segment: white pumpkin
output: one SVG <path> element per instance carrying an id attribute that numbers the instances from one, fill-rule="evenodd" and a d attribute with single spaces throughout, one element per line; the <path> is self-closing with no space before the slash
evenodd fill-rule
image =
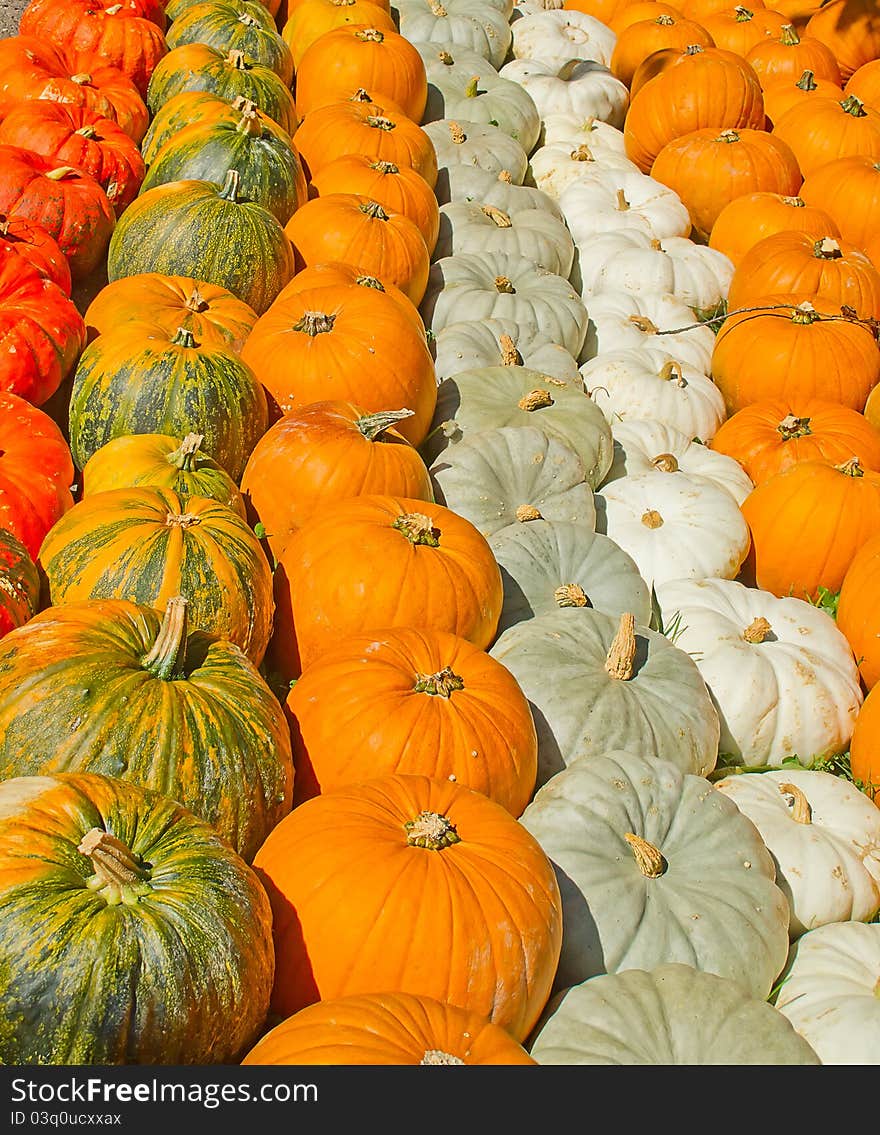
<path id="1" fill-rule="evenodd" d="M 511 28 L 506 14 L 481 0 L 395 0 L 399 32 L 410 41 L 429 42 L 464 48 L 479 55 L 497 68 L 503 63 L 511 43 Z"/>
<path id="2" fill-rule="evenodd" d="M 497 175 L 470 165 L 458 164 L 447 167 L 449 201 L 468 201 L 492 205 L 506 212 L 518 212 L 527 209 L 539 210 L 561 221 L 563 217 L 558 202 L 541 189 L 529 185 L 515 184 L 505 170 Z"/>
<path id="3" fill-rule="evenodd" d="M 552 198 L 557 199 L 568 186 L 590 179 L 595 172 L 614 170 L 624 170 L 639 172 L 638 167 L 615 147 L 590 146 L 586 143 L 557 142 L 539 147 L 531 156 L 526 180 L 541 189 Z"/>
<path id="4" fill-rule="evenodd" d="M 880 910 L 880 809 L 850 782 L 828 772 L 798 769 L 726 776 L 714 785 L 731 798 L 757 828 L 776 862 L 776 881 L 786 895 L 791 911 L 789 934 L 792 940 L 819 926 L 847 921 L 870 922 Z"/>
<path id="5" fill-rule="evenodd" d="M 682 364 L 686 364 L 706 375 L 710 375 L 715 336 L 711 329 L 697 320 L 692 309 L 671 293 L 647 293 L 637 295 L 629 292 L 608 290 L 590 296 L 589 322 L 579 359 L 583 363 L 603 353 L 638 347 L 655 347 L 666 351 Z"/>
<path id="6" fill-rule="evenodd" d="M 584 145 L 598 155 L 615 153 L 622 158 L 626 158 L 626 140 L 622 130 L 592 116 L 563 111 L 547 114 L 542 120 L 540 140 L 542 146 L 561 144 L 573 147 Z"/>
<path id="7" fill-rule="evenodd" d="M 700 370 L 660 347 L 644 346 L 604 351 L 579 367 L 584 387 L 611 423 L 630 420 L 651 419 L 674 428 L 689 437 L 709 442 L 725 419 L 726 410 L 722 394 L 711 378 Z M 590 313 L 593 318 L 594 310 L 591 305 Z"/>
<path id="8" fill-rule="evenodd" d="M 828 924 L 809 931 L 793 943 L 781 981 L 775 1005 L 814 1049 L 824 1065 L 877 1066 L 880 1062 L 880 997 L 877 992 L 880 972 L 880 923 L 867 924 L 849 921 Z"/>
<path id="9" fill-rule="evenodd" d="M 615 420 L 611 424 L 615 446 L 612 464 L 604 485 L 627 475 L 653 472 L 664 475 L 681 471 L 691 477 L 705 479 L 727 490 L 740 506 L 755 486 L 735 458 L 717 452 L 678 429 L 652 418 Z"/>
<path id="10" fill-rule="evenodd" d="M 605 533 L 632 557 L 645 581 L 656 588 L 668 580 L 723 578 L 735 579 L 751 547 L 749 529 L 740 509 L 728 492 L 705 481 L 693 479 L 684 474 L 663 478 L 647 473 L 622 478 L 607 485 L 596 494 L 597 529 Z"/>
<path id="11" fill-rule="evenodd" d="M 567 381 L 579 382 L 578 366 L 572 355 L 535 328 L 520 328 L 514 321 L 501 319 L 488 319 L 479 321 L 464 321 L 446 326 L 434 338 L 432 345 L 435 361 L 435 370 L 438 383 L 462 371 L 497 365 L 519 365 Z"/>
<path id="12" fill-rule="evenodd" d="M 797 597 L 783 597 L 727 579 L 664 582 L 655 588 L 664 626 L 677 622 L 676 644 L 693 655 L 715 702 L 723 725 L 719 746 L 723 762 L 750 767 L 776 765 L 796 756 L 803 765 L 846 750 L 863 699 L 856 664 L 848 642 L 827 612 Z"/>
<path id="13" fill-rule="evenodd" d="M 512 23 L 520 19 L 524 16 L 544 11 L 563 9 L 564 4 L 564 0 L 515 0 L 510 19 Z"/>
<path id="14" fill-rule="evenodd" d="M 529 158 L 522 145 L 499 128 L 488 123 L 442 118 L 423 124 L 423 128 L 430 138 L 436 153 L 438 165 L 438 179 L 435 192 L 441 204 L 450 199 L 448 172 L 460 166 L 471 167 L 486 171 L 496 178 L 503 173 L 515 184 L 521 184 L 525 178 Z"/>
<path id="15" fill-rule="evenodd" d="M 499 72 L 500 76 L 521 86 L 532 98 L 541 118 L 554 113 L 571 113 L 584 118 L 592 117 L 622 129 L 629 102 L 629 92 L 625 85 L 612 74 L 607 66 L 590 60 L 571 60 L 561 65 L 535 60 L 514 59 L 504 65 Z"/>
<path id="16" fill-rule="evenodd" d="M 535 59 L 560 65 L 574 59 L 592 60 L 609 67 L 617 36 L 606 24 L 584 12 L 574 10 L 556 9 L 523 16 L 512 24 L 511 55 L 516 59 Z"/>
<path id="17" fill-rule="evenodd" d="M 639 170 L 600 169 L 571 183 L 560 195 L 559 204 L 575 242 L 586 245 L 587 261 L 592 261 L 591 247 L 592 237 L 605 234 L 624 234 L 632 231 L 650 238 L 686 236 L 692 231 L 689 212 L 676 192 Z M 658 287 L 656 291 L 673 290 Z"/>
<path id="18" fill-rule="evenodd" d="M 450 68 L 444 73 L 433 71 L 431 81 L 431 102 L 422 116 L 423 124 L 441 118 L 462 119 L 493 124 L 519 142 L 528 154 L 535 148 L 540 132 L 540 113 L 529 92 L 520 84 L 496 71 L 489 63 L 485 62 L 482 67 L 473 69 L 473 74 L 469 75 L 457 67 Z"/>
<path id="19" fill-rule="evenodd" d="M 453 201 L 441 207 L 438 240 L 431 258 L 435 260 L 461 253 L 488 251 L 505 253 L 526 258 L 552 272 L 567 278 L 571 272 L 574 254 L 574 244 L 566 223 L 546 211 L 532 208 L 504 210 L 486 202 Z"/>

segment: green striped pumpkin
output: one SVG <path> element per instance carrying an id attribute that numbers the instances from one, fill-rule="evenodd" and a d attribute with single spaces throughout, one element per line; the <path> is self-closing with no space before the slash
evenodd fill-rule
<path id="1" fill-rule="evenodd" d="M 264 26 L 271 29 L 277 27 L 276 22 L 268 7 L 257 0 L 213 0 L 218 6 L 222 4 L 223 8 L 232 11 L 236 16 L 246 14 L 255 19 Z M 178 20 L 194 6 L 203 4 L 206 0 L 169 0 L 165 6 L 165 12 L 169 25 Z"/>
<path id="2" fill-rule="evenodd" d="M 255 109 L 242 109 L 237 121 L 220 120 L 187 126 L 166 142 L 153 159 L 140 188 L 140 195 L 159 185 L 185 179 L 194 179 L 222 183 L 228 170 L 233 169 L 239 173 L 239 197 L 262 205 L 274 215 L 281 225 L 285 225 L 297 208 L 308 199 L 307 181 L 297 152 L 290 140 L 280 138 L 266 127 Z"/>
<path id="3" fill-rule="evenodd" d="M 186 180 L 156 186 L 134 200 L 117 221 L 108 249 L 107 270 L 109 283 L 122 277 L 148 272 L 191 277 L 225 287 L 261 316 L 296 272 L 293 248 L 278 220 L 264 206 L 239 198 L 239 173 L 230 169 L 222 186 L 210 181 Z"/>
<path id="4" fill-rule="evenodd" d="M 242 96 L 226 98 L 211 91 L 184 91 L 168 100 L 152 119 L 141 145 L 141 153 L 148 168 L 166 143 L 189 125 L 218 121 L 239 122 L 243 110 L 254 110 L 265 127 L 288 145 L 292 145 L 291 137 L 280 125 L 258 108 L 254 102 Z"/>
<path id="5" fill-rule="evenodd" d="M 147 88 L 146 101 L 152 116 L 173 96 L 183 91 L 211 91 L 230 100 L 239 95 L 251 100 L 292 136 L 298 124 L 295 100 L 290 87 L 271 69 L 250 59 L 242 51 L 232 50 L 227 52 L 202 43 L 189 43 L 175 48 L 163 57 L 153 71 Z"/>
<path id="6" fill-rule="evenodd" d="M 192 627 L 236 642 L 256 666 L 261 663 L 271 631 L 274 611 L 272 571 L 253 529 L 227 506 L 206 498 L 183 497 L 169 489 L 135 488 L 112 489 L 80 500 L 51 528 L 41 546 L 38 562 L 45 573 L 49 604 L 53 606 L 95 598 L 117 598 L 163 610 L 171 597 L 184 594 L 189 600 L 189 620 Z"/>
<path id="7" fill-rule="evenodd" d="M 190 331 L 180 327 L 173 335 L 158 325 L 131 321 L 99 336 L 83 352 L 74 372 L 69 409 L 70 448 L 76 466 L 82 471 L 90 458 L 111 439 L 129 434 L 164 433 L 182 437 L 190 432 L 202 434 L 202 450 L 220 464 L 238 484 L 252 449 L 268 427 L 268 407 L 264 388 L 249 365 L 233 348 L 218 343 L 198 343 Z"/>
<path id="8" fill-rule="evenodd" d="M 264 1029 L 274 974 L 271 911 L 265 890 L 251 867 L 208 825 L 169 798 L 121 780 L 93 774 L 13 778 L 0 784 L 0 1060 L 6 1065 L 235 1064 Z"/>
<path id="9" fill-rule="evenodd" d="M 252 60 L 273 70 L 288 87 L 292 84 L 294 73 L 294 61 L 290 48 L 269 17 L 269 27 L 266 20 L 268 13 L 264 8 L 262 15 L 237 11 L 237 7 L 218 0 L 208 0 L 190 6 L 173 21 L 166 34 L 166 41 L 169 51 L 184 44 L 203 43 L 227 53 L 232 50 L 242 51 Z"/>
<path id="10" fill-rule="evenodd" d="M 293 774 L 290 732 L 280 704 L 254 665 L 233 643 L 187 629 L 187 601 L 183 596 L 170 599 L 164 614 L 123 600 L 90 600 L 45 610 L 0 642 L 0 779 L 84 771 L 114 776 L 168 795 L 213 826 L 248 863 L 273 827 L 291 810 Z"/>

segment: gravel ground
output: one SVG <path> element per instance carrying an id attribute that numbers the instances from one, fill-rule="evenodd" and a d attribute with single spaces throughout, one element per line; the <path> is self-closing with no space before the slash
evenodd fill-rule
<path id="1" fill-rule="evenodd" d="M 25 5 L 24 0 L 15 0 L 11 2 L 7 0 L 0 0 L 0 38 L 6 38 L 17 34 L 20 15 Z"/>

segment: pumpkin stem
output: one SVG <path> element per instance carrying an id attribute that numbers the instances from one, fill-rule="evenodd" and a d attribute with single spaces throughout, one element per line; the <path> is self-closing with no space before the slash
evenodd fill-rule
<path id="1" fill-rule="evenodd" d="M 367 287 L 385 293 L 385 288 L 381 281 L 374 276 L 366 275 L 359 275 L 354 282 L 357 286 Z"/>
<path id="2" fill-rule="evenodd" d="M 76 167 L 70 166 L 62 166 L 45 173 L 45 178 L 55 181 L 59 181 L 68 176 L 81 173 Z"/>
<path id="3" fill-rule="evenodd" d="M 792 24 L 786 24 L 781 28 L 779 41 L 786 46 L 796 46 L 801 42 L 796 27 Z"/>
<path id="4" fill-rule="evenodd" d="M 494 279 L 494 285 L 499 293 L 515 294 L 515 289 L 509 278 L 505 276 L 496 276 Z"/>
<path id="5" fill-rule="evenodd" d="M 249 69 L 250 64 L 244 52 L 237 49 L 231 49 L 226 58 L 226 62 L 233 66 L 237 70 Z"/>
<path id="6" fill-rule="evenodd" d="M 465 686 L 464 680 L 452 670 L 451 666 L 446 666 L 440 671 L 431 675 L 425 674 L 417 674 L 414 690 L 416 692 L 450 698 L 453 692 L 463 690 Z"/>
<path id="7" fill-rule="evenodd" d="M 95 873 L 87 881 L 87 888 L 101 895 L 110 906 L 119 904 L 132 905 L 151 891 L 149 870 L 127 845 L 107 831 L 96 827 L 91 829 L 84 835 L 76 850 L 90 860 Z"/>
<path id="8" fill-rule="evenodd" d="M 240 22 L 247 27 L 251 27 L 258 26 L 258 21 L 252 16 L 246 13 L 242 13 L 238 18 L 236 22 Z"/>
<path id="9" fill-rule="evenodd" d="M 669 359 L 662 367 L 658 377 L 665 381 L 674 381 L 678 387 L 683 388 L 686 384 L 680 365 L 677 361 Z"/>
<path id="10" fill-rule="evenodd" d="M 772 630 L 770 623 L 766 618 L 761 616 L 755 618 L 743 632 L 742 636 L 745 641 L 752 644 L 760 644 L 766 641 Z"/>
<path id="11" fill-rule="evenodd" d="M 568 583 L 557 587 L 554 592 L 554 599 L 559 608 L 576 607 L 583 608 L 591 605 L 588 597 L 580 585 L 576 583 Z"/>
<path id="12" fill-rule="evenodd" d="M 479 93 L 478 88 L 479 76 L 473 76 L 464 89 L 464 96 L 468 98 L 473 98 L 477 97 Z"/>
<path id="13" fill-rule="evenodd" d="M 335 323 L 336 314 L 313 311 L 306 311 L 293 326 L 292 330 L 305 333 L 312 337 L 332 331 Z"/>
<path id="14" fill-rule="evenodd" d="M 226 174 L 223 184 L 220 190 L 219 195 L 222 199 L 237 202 L 240 177 L 239 171 L 233 169 L 229 169 Z"/>
<path id="15" fill-rule="evenodd" d="M 231 105 L 232 109 L 241 112 L 252 110 L 257 110 L 257 104 L 250 99 L 243 95 L 237 95 L 232 101 Z"/>
<path id="16" fill-rule="evenodd" d="M 350 101 L 364 103 L 373 103 L 374 100 L 364 88 L 360 87 L 350 96 Z"/>
<path id="17" fill-rule="evenodd" d="M 435 1065 L 465 1065 L 466 1062 L 455 1056 L 440 1050 L 426 1050 L 422 1058 L 419 1063 L 420 1066 Z"/>
<path id="18" fill-rule="evenodd" d="M 499 338 L 499 345 L 501 352 L 501 365 L 508 366 L 523 366 L 523 359 L 517 348 L 513 338 L 507 334 L 502 334 Z"/>
<path id="19" fill-rule="evenodd" d="M 509 170 L 503 169 L 498 173 L 498 181 L 502 182 L 506 184 L 512 184 L 512 176 Z"/>
<path id="20" fill-rule="evenodd" d="M 187 310 L 194 313 L 200 313 L 208 309 L 209 305 L 204 299 L 200 291 L 197 282 L 193 288 L 185 304 Z"/>
<path id="21" fill-rule="evenodd" d="M 660 26 L 674 26 L 676 21 L 669 14 L 662 14 L 656 18 L 654 22 Z"/>
<path id="22" fill-rule="evenodd" d="M 378 28 L 369 28 L 355 32 L 353 36 L 362 42 L 371 42 L 380 43 L 384 41 L 384 35 Z"/>
<path id="23" fill-rule="evenodd" d="M 243 111 L 239 120 L 236 126 L 237 133 L 250 136 L 260 136 L 263 132 L 263 125 L 256 109 Z"/>
<path id="24" fill-rule="evenodd" d="M 743 6 L 739 5 L 735 7 L 736 21 L 739 22 L 746 22 L 752 20 L 755 13 Z"/>
<path id="25" fill-rule="evenodd" d="M 798 196 L 782 196 L 782 203 L 788 207 L 801 208 L 805 208 L 806 204 L 802 198 Z"/>
<path id="26" fill-rule="evenodd" d="M 686 47 L 684 53 L 685 55 L 690 56 L 704 52 L 703 51 L 703 46 L 699 44 L 691 44 Z"/>
<path id="27" fill-rule="evenodd" d="M 810 325 L 819 319 L 819 315 L 807 300 L 795 307 L 792 313 L 792 322 L 798 325 Z"/>
<path id="28" fill-rule="evenodd" d="M 571 151 L 569 156 L 572 161 L 583 162 L 592 162 L 596 160 L 592 152 L 586 144 L 580 144 L 577 148 Z"/>
<path id="29" fill-rule="evenodd" d="M 825 237 L 820 240 L 816 241 L 813 246 L 813 254 L 815 257 L 827 260 L 841 258 L 843 254 L 838 243 L 835 239 L 829 237 Z"/>
<path id="30" fill-rule="evenodd" d="M 795 84 L 796 87 L 807 92 L 818 89 L 818 85 L 815 81 L 814 72 L 808 69 L 805 69 Z"/>
<path id="31" fill-rule="evenodd" d="M 413 545 L 435 547 L 439 546 L 438 534 L 430 517 L 422 513 L 405 513 L 398 516 L 392 524 L 393 528 L 401 532 Z"/>
<path id="32" fill-rule="evenodd" d="M 435 812 L 423 811 L 413 820 L 408 821 L 403 825 L 407 835 L 407 842 L 409 846 L 415 846 L 432 850 L 440 850 L 460 842 L 460 838 L 454 826 L 447 817 Z"/>
<path id="33" fill-rule="evenodd" d="M 500 228 L 507 228 L 512 227 L 512 221 L 509 215 L 502 210 L 490 204 L 483 204 L 480 209 L 486 217 L 493 221 L 496 226 Z"/>
<path id="34" fill-rule="evenodd" d="M 401 409 L 396 411 L 378 412 L 358 418 L 355 424 L 362 435 L 369 441 L 376 441 L 382 433 L 398 422 L 415 415 L 413 409 Z"/>
<path id="35" fill-rule="evenodd" d="M 662 453 L 654 457 L 651 462 L 652 466 L 662 472 L 670 473 L 679 471 L 680 466 L 675 456 L 671 453 Z"/>
<path id="36" fill-rule="evenodd" d="M 399 174 L 401 169 L 395 164 L 388 161 L 376 161 L 371 163 L 369 168 L 370 168 L 384 175 L 387 174 Z"/>
<path id="37" fill-rule="evenodd" d="M 89 139 L 97 138 L 97 132 L 93 125 L 86 125 L 73 132 L 76 134 Z"/>
<path id="38" fill-rule="evenodd" d="M 657 510 L 652 509 L 646 511 L 641 518 L 641 523 L 651 530 L 655 530 L 662 526 L 664 522 L 662 516 Z"/>
<path id="39" fill-rule="evenodd" d="M 433 0 L 430 7 L 432 13 L 439 18 L 443 18 L 448 16 L 448 12 L 440 3 Z"/>
<path id="40" fill-rule="evenodd" d="M 71 81 L 79 85 L 90 85 L 92 82 L 92 76 L 88 73 L 77 73 L 70 76 Z"/>
<path id="41" fill-rule="evenodd" d="M 195 433 L 189 433 L 184 438 L 180 446 L 167 456 L 167 461 L 176 468 L 185 472 L 191 472 L 199 449 L 204 439 L 204 435 Z"/>
<path id="42" fill-rule="evenodd" d="M 182 596 L 175 596 L 168 601 L 159 631 L 151 649 L 141 660 L 142 667 L 161 680 L 168 681 L 183 675 L 183 649 L 187 635 L 187 599 Z"/>
<path id="43" fill-rule="evenodd" d="M 527 504 L 522 504 L 516 508 L 515 515 L 518 522 L 528 522 L 534 520 L 544 519 L 539 510 L 534 506 Z"/>
<path id="44" fill-rule="evenodd" d="M 460 145 L 466 141 L 467 137 L 460 124 L 454 121 L 450 121 L 448 126 L 451 142 L 456 145 Z"/>
<path id="45" fill-rule="evenodd" d="M 864 104 L 857 96 L 850 94 L 839 104 L 845 113 L 858 118 L 867 116 L 867 112 L 864 108 Z"/>
<path id="46" fill-rule="evenodd" d="M 653 845 L 643 838 L 629 832 L 624 834 L 624 838 L 630 847 L 639 870 L 646 878 L 658 878 L 666 871 L 667 864 L 661 852 Z"/>
<path id="47" fill-rule="evenodd" d="M 563 82 L 571 81 L 574 77 L 577 69 L 584 62 L 579 58 L 573 58 L 565 63 L 558 71 L 556 77 Z"/>
<path id="48" fill-rule="evenodd" d="M 169 512 L 166 516 L 166 527 L 177 527 L 185 530 L 201 523 L 201 519 L 198 515 L 186 513 L 180 514 L 174 514 Z"/>
<path id="49" fill-rule="evenodd" d="M 390 219 L 389 215 L 378 202 L 371 200 L 366 202 L 361 203 L 358 207 L 361 212 L 372 219 L 377 219 L 383 221 L 387 221 Z"/>
<path id="50" fill-rule="evenodd" d="M 370 115 L 366 117 L 365 122 L 370 128 L 374 128 L 389 132 L 396 127 L 396 123 L 384 116 Z"/>
<path id="51" fill-rule="evenodd" d="M 789 782 L 778 784 L 780 792 L 792 799 L 789 801 L 792 817 L 796 822 L 807 825 L 811 824 L 812 812 L 808 799 L 801 789 Z"/>
<path id="52" fill-rule="evenodd" d="M 454 58 L 448 51 L 442 50 L 437 54 L 437 58 L 444 66 L 450 66 L 454 64 Z"/>
<path id="53" fill-rule="evenodd" d="M 726 144 L 731 144 L 739 142 L 740 138 L 739 134 L 734 130 L 724 130 L 716 137 L 715 141 L 722 142 Z"/>
<path id="54" fill-rule="evenodd" d="M 526 394 L 519 400 L 517 404 L 519 408 L 525 411 L 530 412 L 553 405 L 554 401 L 548 390 L 536 388 Z"/>
<path id="55" fill-rule="evenodd" d="M 635 622 L 633 613 L 623 613 L 620 617 L 619 626 L 608 652 L 604 666 L 606 672 L 613 678 L 619 680 L 630 680 L 634 673 L 634 664 L 636 651 Z"/>
<path id="56" fill-rule="evenodd" d="M 189 329 L 179 326 L 170 341 L 171 345 L 180 346 L 184 348 L 191 349 L 197 346 L 197 341 Z"/>
<path id="57" fill-rule="evenodd" d="M 648 334 L 657 334 L 658 330 L 656 326 L 648 317 L 637 315 L 633 315 L 629 317 L 629 322 L 633 324 L 638 330 Z"/>
<path id="58" fill-rule="evenodd" d="M 835 469 L 848 476 L 855 478 L 864 477 L 864 471 L 856 455 L 843 463 L 834 466 Z"/>
<path id="59" fill-rule="evenodd" d="M 797 438 L 811 435 L 810 418 L 802 418 L 789 414 L 777 425 L 777 430 L 784 441 L 789 441 Z"/>

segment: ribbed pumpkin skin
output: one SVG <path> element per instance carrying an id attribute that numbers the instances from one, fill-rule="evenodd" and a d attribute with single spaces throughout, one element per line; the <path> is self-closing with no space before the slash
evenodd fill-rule
<path id="1" fill-rule="evenodd" d="M 245 96 L 226 97 L 211 91 L 183 91 L 169 99 L 154 115 L 141 145 L 141 151 L 145 162 L 150 165 L 164 144 L 186 127 L 198 123 L 206 124 L 218 121 L 238 122 L 244 109 L 253 108 L 264 125 L 282 140 L 290 140 L 289 133 Z"/>
<path id="2" fill-rule="evenodd" d="M 480 1015 L 428 997 L 402 993 L 381 993 L 318 1002 L 299 1011 L 267 1033 L 243 1059 L 241 1065 L 536 1065 L 536 1061 L 506 1031 Z"/>
<path id="3" fill-rule="evenodd" d="M 254 1043 L 264 1023 L 274 971 L 270 905 L 252 870 L 210 827 L 169 799 L 122 781 L 95 775 L 61 775 L 8 780 L 0 786 L 0 938 L 3 944 L 0 1056 L 5 1064 L 193 1064 L 233 1062 Z M 95 868 L 76 848 L 94 827 L 113 833 L 144 863 L 151 864 L 148 894 L 134 903 L 109 906 L 103 894 L 87 886 Z"/>
<path id="4" fill-rule="evenodd" d="M 708 242 L 710 247 L 722 252 L 737 266 L 752 246 L 765 237 L 781 231 L 801 231 L 817 240 L 826 236 L 837 237 L 841 235 L 837 224 L 825 210 L 805 204 L 801 197 L 791 197 L 772 192 L 761 191 L 741 196 L 729 202 L 718 215 Z"/>
<path id="5" fill-rule="evenodd" d="M 159 636 L 164 616 L 158 611 L 122 600 L 92 600 L 44 610 L 0 644 L 0 768 L 3 778 L 85 772 L 114 776 L 169 796 L 213 826 L 249 862 L 272 828 L 291 810 L 293 775 L 290 735 L 280 704 L 251 662 L 233 645 L 178 624 L 163 658 L 178 662 L 167 679 L 149 670 L 143 662 Z"/>
<path id="6" fill-rule="evenodd" d="M 137 198 L 118 221 L 108 247 L 107 268 L 109 281 L 145 272 L 195 277 L 226 288 L 261 315 L 286 283 L 293 277 L 295 266 L 293 251 L 280 223 L 263 206 L 237 198 L 233 174 L 224 187 L 208 181 L 189 180 L 157 186 Z"/>
<path id="7" fill-rule="evenodd" d="M 871 691 L 880 679 L 880 619 L 878 615 L 878 599 L 880 595 L 880 538 L 873 537 L 859 549 L 846 570 L 838 602 L 837 625 L 849 642 L 859 667 L 860 675 L 867 689 Z M 861 721 L 863 709 L 856 721 Z"/>
<path id="8" fill-rule="evenodd" d="M 342 25 L 367 24 L 380 30 L 397 32 L 397 26 L 391 16 L 388 7 L 382 7 L 369 0 L 305 0 L 294 7 L 288 2 L 289 16 L 281 28 L 281 35 L 290 47 L 297 68 L 306 49 L 322 35 Z"/>
<path id="9" fill-rule="evenodd" d="M 185 179 L 223 182 L 229 169 L 234 169 L 240 174 L 239 193 L 241 197 L 262 205 L 284 226 L 299 206 L 305 203 L 308 193 L 305 175 L 292 142 L 279 137 L 263 125 L 255 110 L 243 111 L 237 123 L 222 120 L 190 125 L 168 140 L 155 156 L 143 181 L 142 192 L 166 183 Z"/>
<path id="10" fill-rule="evenodd" d="M 291 85 L 294 73 L 294 61 L 290 48 L 281 36 L 272 20 L 262 21 L 250 12 L 238 14 L 235 7 L 209 0 L 209 2 L 194 4 L 174 20 L 166 36 L 169 49 L 174 49 L 182 45 L 197 43 L 208 45 L 226 53 L 232 50 L 242 51 L 253 61 L 274 71 L 287 86 Z"/>
<path id="11" fill-rule="evenodd" d="M 825 210 L 838 227 L 843 237 L 867 253 L 876 267 L 880 259 L 880 242 L 877 238 L 876 216 L 880 195 L 880 161 L 864 155 L 838 158 L 808 175 L 802 188 L 802 195 L 807 204 Z"/>
<path id="12" fill-rule="evenodd" d="M 418 309 L 406 295 L 392 283 L 387 283 L 367 273 L 358 266 L 339 261 L 327 261 L 299 270 L 291 281 L 284 287 L 277 298 L 279 301 L 305 290 L 317 287 L 354 284 L 383 292 L 395 301 L 423 338 L 426 338 L 425 326 Z"/>
<path id="13" fill-rule="evenodd" d="M 252 308 L 223 287 L 189 277 L 170 276 L 159 273 L 144 273 L 124 277 L 106 285 L 94 297 L 84 313 L 89 341 L 106 332 L 115 330 L 122 322 L 151 320 L 172 336 L 180 328 L 190 331 L 200 345 L 227 345 L 239 354 L 258 317 Z"/>
<path id="14" fill-rule="evenodd" d="M 0 257 L 4 258 L 11 253 L 20 258 L 24 264 L 35 269 L 39 276 L 55 284 L 69 297 L 72 285 L 69 266 L 55 239 L 40 225 L 23 218 L 7 218 L 0 222 Z M 35 102 L 44 100 L 30 100 Z"/>
<path id="15" fill-rule="evenodd" d="M 89 598 L 119 598 L 163 610 L 170 598 L 182 594 L 190 600 L 189 626 L 233 640 L 257 666 L 262 661 L 272 624 L 272 572 L 253 530 L 229 508 L 207 498 L 183 498 L 170 490 L 125 487 L 83 498 L 53 527 L 43 543 L 38 561 L 47 578 L 49 604 L 56 606 Z"/>
<path id="16" fill-rule="evenodd" d="M 838 158 L 852 156 L 870 157 L 875 162 L 880 161 L 880 111 L 860 104 L 856 96 L 848 96 L 844 99 L 820 97 L 790 108 L 774 124 L 772 135 L 785 141 L 795 154 L 805 178 Z"/>
<path id="17" fill-rule="evenodd" d="M 804 72 L 809 78 L 802 75 L 783 79 L 772 83 L 764 89 L 764 97 L 765 113 L 771 126 L 780 120 L 784 114 L 794 106 L 798 106 L 817 98 L 826 98 L 843 99 L 843 93 L 839 85 L 827 79 L 816 78 L 811 72 Z"/>
<path id="18" fill-rule="evenodd" d="M 38 610 L 40 597 L 40 581 L 36 566 L 22 543 L 9 531 L 0 528 L 0 638 L 31 620 Z"/>
<path id="19" fill-rule="evenodd" d="M 229 347 L 211 345 L 199 346 L 188 331 L 170 335 L 158 326 L 132 321 L 96 338 L 84 351 L 74 373 L 69 412 L 71 449 L 76 466 L 81 470 L 98 449 L 112 438 L 134 433 L 203 434 L 203 451 L 215 459 L 237 483 L 255 444 L 268 426 L 267 398 L 258 379 L 246 362 Z"/>
<path id="20" fill-rule="evenodd" d="M 488 1017 L 521 1042 L 528 1034 L 548 998 L 561 948 L 561 898 L 552 866 L 538 844 L 504 808 L 477 792 L 449 781 L 411 775 L 382 776 L 305 802 L 276 826 L 253 861 L 273 905 L 276 969 L 272 1008 L 285 1017 L 316 1001 L 389 990 L 426 995 Z M 406 825 L 426 812 L 445 818 L 455 829 L 460 841 L 437 848 L 410 844 Z"/>
<path id="21" fill-rule="evenodd" d="M 870 691 L 861 708 L 854 729 L 850 749 L 850 763 L 853 777 L 869 787 L 869 794 L 880 807 L 880 746 L 880 694 L 874 695 Z"/>
<path id="22" fill-rule="evenodd" d="M 91 457 L 82 471 L 82 497 L 113 489 L 139 486 L 171 489 L 182 497 L 193 496 L 206 497 L 227 505 L 242 518 L 246 517 L 244 499 L 236 484 L 226 471 L 201 450 L 200 435 L 193 434 L 180 438 L 158 433 L 146 433 L 119 436 L 105 443 Z"/>
<path id="23" fill-rule="evenodd" d="M 310 666 L 293 687 L 286 701 L 297 770 L 297 802 L 378 775 L 409 772 L 453 781 L 489 796 L 518 818 L 532 797 L 537 774 L 537 737 L 528 702 L 509 670 L 489 655 L 458 636 L 428 628 L 404 627 L 369 634 L 347 636 Z"/>

